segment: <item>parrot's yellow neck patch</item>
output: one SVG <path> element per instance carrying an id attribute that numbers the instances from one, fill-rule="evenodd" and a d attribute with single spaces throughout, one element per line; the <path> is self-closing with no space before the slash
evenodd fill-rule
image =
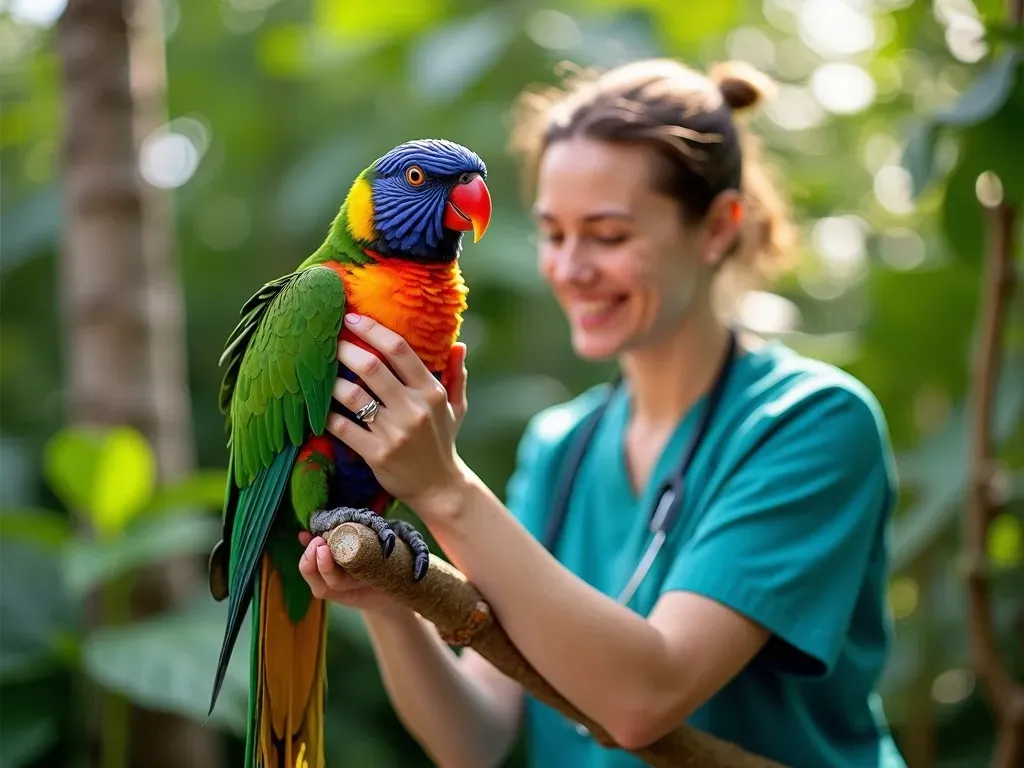
<path id="1" fill-rule="evenodd" d="M 373 226 L 374 214 L 371 185 L 361 174 L 354 182 L 350 189 L 346 200 L 347 210 L 347 221 L 349 232 L 356 241 L 367 242 L 373 242 L 376 238 Z"/>

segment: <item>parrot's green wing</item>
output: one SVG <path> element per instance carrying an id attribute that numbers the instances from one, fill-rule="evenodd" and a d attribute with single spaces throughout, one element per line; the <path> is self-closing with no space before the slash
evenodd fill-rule
<path id="1" fill-rule="evenodd" d="M 215 680 L 211 711 L 220 689 L 230 656 L 251 596 L 253 580 L 299 448 L 310 433 L 320 435 L 325 428 L 337 373 L 337 341 L 345 308 L 344 284 L 339 274 L 327 267 L 313 265 L 267 284 L 242 307 L 240 321 L 228 338 L 220 364 L 227 363 L 220 394 L 220 408 L 228 414 L 229 477 L 227 481 L 222 535 L 210 558 L 210 589 L 216 600 L 228 599 L 228 619 Z"/>

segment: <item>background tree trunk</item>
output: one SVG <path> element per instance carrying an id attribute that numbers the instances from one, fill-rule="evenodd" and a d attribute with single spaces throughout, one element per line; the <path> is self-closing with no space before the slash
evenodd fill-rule
<path id="1" fill-rule="evenodd" d="M 64 85 L 65 121 L 63 170 L 66 186 L 66 224 L 62 249 L 61 284 L 64 318 L 68 421 L 97 426 L 127 424 L 141 430 L 155 449 L 161 480 L 176 478 L 192 469 L 193 455 L 181 291 L 176 266 L 170 195 L 145 183 L 139 173 L 138 148 L 147 135 L 164 123 L 164 49 L 159 4 L 152 0 L 69 0 L 57 27 Z M 130 764 L 155 768 L 187 766 L 201 768 L 218 764 L 217 732 L 175 716 L 133 708 L 130 731 Z M 198 582 L 201 565 L 183 559 L 140 574 L 132 605 L 136 616 L 166 610 L 186 596 Z"/>

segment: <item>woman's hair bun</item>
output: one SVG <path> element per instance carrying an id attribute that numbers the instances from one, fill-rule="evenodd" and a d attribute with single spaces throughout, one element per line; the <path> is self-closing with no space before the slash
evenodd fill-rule
<path id="1" fill-rule="evenodd" d="M 765 100 L 773 95 L 776 89 L 772 79 L 748 63 L 741 61 L 730 61 L 713 65 L 708 76 L 717 85 L 726 103 L 735 111 L 749 110 L 759 105 Z"/>

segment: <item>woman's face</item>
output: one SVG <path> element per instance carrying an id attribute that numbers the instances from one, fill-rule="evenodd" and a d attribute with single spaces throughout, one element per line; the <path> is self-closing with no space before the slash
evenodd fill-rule
<path id="1" fill-rule="evenodd" d="M 677 201 L 652 188 L 649 174 L 650 154 L 640 146 L 615 144 L 584 138 L 574 138 L 549 145 L 538 168 L 535 213 L 540 232 L 539 257 L 541 275 L 548 281 L 569 322 L 575 352 L 585 358 L 598 359 L 655 344 L 679 328 L 698 291 L 706 291 L 708 273 L 703 252 L 707 250 L 700 228 L 684 225 Z"/>

